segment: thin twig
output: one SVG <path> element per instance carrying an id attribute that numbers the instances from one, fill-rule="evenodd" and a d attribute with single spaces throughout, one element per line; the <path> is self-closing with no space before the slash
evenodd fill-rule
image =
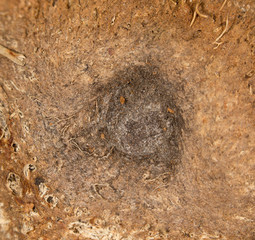
<path id="1" fill-rule="evenodd" d="M 208 18 L 208 16 L 204 14 L 201 13 L 198 8 L 200 4 L 201 3 L 197 3 L 195 7 L 195 11 L 194 11 L 192 20 L 190 24 L 190 28 L 192 26 L 195 21 L 197 15 L 203 18 Z"/>
<path id="2" fill-rule="evenodd" d="M 197 11 L 195 10 L 193 14 L 193 16 L 192 20 L 190 24 L 190 28 L 192 26 L 195 20 L 197 15 Z"/>
<path id="3" fill-rule="evenodd" d="M 195 10 L 200 17 L 204 18 L 208 18 L 208 16 L 204 14 L 201 13 L 198 8 L 199 6 L 199 4 L 196 4 Z"/>
<path id="4" fill-rule="evenodd" d="M 213 44 L 217 44 L 218 45 L 215 49 L 218 48 L 219 44 L 220 46 L 222 43 L 223 42 L 218 42 L 229 29 L 228 26 L 229 25 L 228 16 L 227 16 L 226 20 L 226 24 L 224 30 L 222 32 L 213 43 Z"/>
<path id="5" fill-rule="evenodd" d="M 25 65 L 24 61 L 25 57 L 24 55 L 16 52 L 7 48 L 0 44 L 0 54 L 6 57 L 13 62 L 19 65 L 23 66 Z"/>
<path id="6" fill-rule="evenodd" d="M 228 29 L 228 17 L 227 15 L 226 21 L 226 25 L 223 31 L 218 37 L 215 41 L 216 42 L 218 42 L 227 31 Z"/>
<path id="7" fill-rule="evenodd" d="M 215 42 L 213 43 L 218 45 L 212 49 L 216 49 L 222 44 L 224 43 L 222 42 L 218 43 L 220 42 Z"/>
<path id="8" fill-rule="evenodd" d="M 221 11 L 224 7 L 227 2 L 227 0 L 224 0 L 224 1 L 219 11 Z"/>

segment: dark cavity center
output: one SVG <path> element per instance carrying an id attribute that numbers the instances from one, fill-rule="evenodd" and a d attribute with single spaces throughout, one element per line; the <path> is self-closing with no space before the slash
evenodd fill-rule
<path id="1" fill-rule="evenodd" d="M 169 159 L 174 158 L 178 155 L 179 149 L 179 141 L 181 133 L 180 119 L 178 108 L 177 108 L 169 91 L 165 90 L 163 82 L 161 79 L 149 74 L 143 74 L 141 72 L 130 81 L 111 89 L 111 95 L 109 99 L 106 117 L 106 125 L 109 136 L 110 143 L 118 150 L 128 155 L 141 157 L 146 156 L 157 155 L 161 157 L 164 156 Z"/>
<path id="2" fill-rule="evenodd" d="M 160 108 L 160 104 L 150 104 L 144 105 L 143 101 L 139 101 L 134 103 L 133 107 L 123 106 L 123 112 L 119 114 L 114 125 L 111 120 L 110 130 L 114 137 L 116 146 L 120 150 L 128 154 L 135 155 L 147 155 L 151 154 L 156 153 L 159 147 L 163 144 L 164 140 L 164 125 L 161 118 Z"/>

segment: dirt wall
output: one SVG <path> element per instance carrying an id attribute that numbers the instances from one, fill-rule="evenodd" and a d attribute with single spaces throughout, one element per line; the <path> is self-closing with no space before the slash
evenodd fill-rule
<path id="1" fill-rule="evenodd" d="M 0 40 L 1 48 L 0 65 L 0 179 L 0 239 L 113 239 L 254 239 L 255 170 L 254 166 L 255 142 L 254 122 L 255 46 L 255 3 L 251 0 L 155 1 L 69 1 L 1 0 L 0 5 Z"/>

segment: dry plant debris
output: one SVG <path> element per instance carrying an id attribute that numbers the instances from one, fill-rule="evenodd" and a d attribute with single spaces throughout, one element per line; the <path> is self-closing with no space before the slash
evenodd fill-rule
<path id="1" fill-rule="evenodd" d="M 0 44 L 0 54 L 4 56 L 13 62 L 21 66 L 24 66 L 25 65 L 24 60 L 26 58 L 23 54 L 19 53 L 16 52 L 8 48 L 7 48 Z"/>
<path id="2" fill-rule="evenodd" d="M 219 11 L 221 11 L 223 9 L 227 2 L 227 0 L 224 0 L 224 1 Z"/>
<path id="3" fill-rule="evenodd" d="M 191 28 L 194 23 L 197 15 L 203 18 L 208 18 L 208 16 L 200 12 L 198 8 L 200 4 L 201 3 L 197 3 L 195 7 L 195 11 L 194 11 L 192 20 L 190 24 L 190 26 Z"/>
<path id="4" fill-rule="evenodd" d="M 218 42 L 229 29 L 229 26 L 228 15 L 226 19 L 226 24 L 224 30 L 222 32 L 216 39 L 213 43 L 214 44 L 218 45 L 213 49 L 217 49 L 223 42 Z"/>

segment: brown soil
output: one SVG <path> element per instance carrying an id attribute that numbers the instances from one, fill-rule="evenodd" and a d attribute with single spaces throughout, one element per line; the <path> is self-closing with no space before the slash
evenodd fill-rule
<path id="1" fill-rule="evenodd" d="M 0 44 L 15 52 L 26 55 L 25 66 L 20 65 L 0 55 L 0 179 L 0 239 L 63 239 L 146 240 L 171 239 L 255 239 L 255 133 L 254 129 L 255 87 L 255 2 L 251 0 L 226 0 L 176 1 L 166 0 L 119 1 L 1 0 L 0 5 Z M 197 13 L 193 22 L 194 11 Z"/>

